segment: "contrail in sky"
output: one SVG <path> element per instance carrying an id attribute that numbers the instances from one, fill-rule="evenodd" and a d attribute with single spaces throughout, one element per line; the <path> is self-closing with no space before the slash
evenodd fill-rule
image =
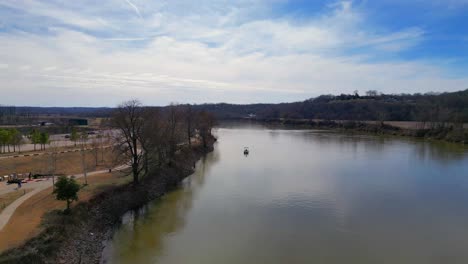
<path id="1" fill-rule="evenodd" d="M 142 18 L 141 14 L 137 6 L 128 0 L 125 0 L 135 11 L 140 18 Z"/>

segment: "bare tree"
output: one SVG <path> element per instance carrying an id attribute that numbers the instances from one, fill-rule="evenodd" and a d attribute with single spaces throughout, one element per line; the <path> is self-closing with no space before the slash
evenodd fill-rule
<path id="1" fill-rule="evenodd" d="M 86 156 L 86 152 L 85 154 L 86 148 L 86 144 L 88 135 L 87 134 L 85 131 L 83 131 L 80 136 L 80 140 L 81 142 L 80 146 L 81 160 L 83 172 L 84 177 L 85 181 L 85 185 L 87 185 L 87 175 Z"/>
<path id="2" fill-rule="evenodd" d="M 359 91 L 358 90 L 354 90 L 353 94 L 354 92 L 354 97 L 357 98 L 359 98 Z"/>
<path id="3" fill-rule="evenodd" d="M 194 113 L 191 105 L 189 104 L 188 104 L 185 109 L 184 115 L 185 113 L 185 118 L 187 133 L 187 138 L 189 146 L 191 146 L 191 139 L 193 135 L 194 131 Z"/>
<path id="4" fill-rule="evenodd" d="M 79 139 L 79 136 L 78 131 L 76 127 L 72 127 L 71 133 L 70 136 L 70 140 L 74 142 L 74 146 L 76 147 L 76 144 Z"/>
<path id="5" fill-rule="evenodd" d="M 177 149 L 177 145 L 179 142 L 179 138 L 181 130 L 180 127 L 181 114 L 180 110 L 178 106 L 174 104 L 169 105 L 168 117 L 167 121 L 168 123 L 168 129 L 169 135 L 168 139 L 169 145 L 169 158 L 173 158 Z"/>
<path id="6" fill-rule="evenodd" d="M 158 132 L 161 131 L 160 126 L 160 113 L 157 109 L 153 108 L 145 108 L 143 113 L 145 121 L 142 128 L 140 136 L 141 147 L 143 151 L 143 166 L 144 172 L 146 175 L 149 171 L 150 162 L 158 159 L 159 157 L 157 150 L 159 147 L 158 135 L 159 136 Z"/>
<path id="7" fill-rule="evenodd" d="M 113 149 L 113 141 L 112 132 L 110 131 L 106 131 L 101 138 L 103 141 L 103 145 L 107 148 Z M 105 149 L 103 147 L 102 151 L 101 156 L 102 161 L 104 161 L 104 153 Z"/>
<path id="8" fill-rule="evenodd" d="M 113 117 L 113 122 L 115 126 L 119 131 L 119 133 L 116 137 L 116 144 L 121 154 L 127 157 L 130 161 L 130 165 L 132 169 L 134 184 L 138 184 L 140 174 L 143 168 L 142 167 L 143 152 L 139 149 L 142 130 L 144 125 L 143 114 L 143 109 L 140 102 L 137 100 L 130 100 L 119 105 L 116 110 Z"/>
<path id="9" fill-rule="evenodd" d="M 86 131 L 82 131 L 79 136 L 79 139 L 81 143 L 82 147 L 86 148 L 86 145 L 88 141 L 88 133 Z"/>
<path id="10" fill-rule="evenodd" d="M 108 157 L 105 161 L 106 168 L 107 168 L 110 173 L 115 166 L 122 164 L 123 164 L 128 161 L 125 156 L 121 155 L 121 151 L 119 147 L 120 146 L 113 146 L 110 149 L 109 153 L 108 151 Z"/>
<path id="11" fill-rule="evenodd" d="M 160 111 L 153 111 L 147 118 L 148 122 L 145 126 L 145 132 L 143 135 L 146 141 L 149 160 L 154 162 L 158 167 L 162 166 L 165 161 L 167 161 L 170 156 L 171 148 L 171 144 L 169 140 L 171 132 L 170 126 L 165 117 Z"/>
<path id="12" fill-rule="evenodd" d="M 214 116 L 210 113 L 203 111 L 198 114 L 198 120 L 199 134 L 202 140 L 203 146 L 205 149 L 208 145 L 208 140 L 211 135 L 211 131 L 213 127 L 216 123 Z"/>
<path id="13" fill-rule="evenodd" d="M 101 152 L 101 162 L 104 162 L 105 143 L 105 136 L 102 132 L 104 131 L 100 131 L 96 138 L 97 139 L 98 147 L 100 148 Z M 96 160 L 96 164 L 97 166 L 97 162 Z"/>
<path id="14" fill-rule="evenodd" d="M 55 191 L 55 176 L 57 168 L 58 157 L 59 149 L 58 144 L 56 141 L 52 141 L 49 148 L 48 159 L 49 157 L 49 173 L 52 177 L 53 188 Z"/>
<path id="15" fill-rule="evenodd" d="M 370 90 L 366 91 L 366 96 L 371 97 L 375 97 L 379 95 L 378 91 L 376 90 Z"/>
<path id="16" fill-rule="evenodd" d="M 92 152 L 95 162 L 95 167 L 99 166 L 98 165 L 99 152 L 100 146 L 100 142 L 99 138 L 93 138 L 91 141 L 91 146 Z"/>
<path id="17" fill-rule="evenodd" d="M 387 113 L 382 110 L 383 111 L 377 111 L 376 116 L 377 114 L 377 125 L 379 125 L 381 127 L 385 126 L 384 125 L 384 123 L 387 119 Z"/>

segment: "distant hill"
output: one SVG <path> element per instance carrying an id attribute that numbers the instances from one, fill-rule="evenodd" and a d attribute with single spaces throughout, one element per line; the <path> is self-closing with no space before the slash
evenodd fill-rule
<path id="1" fill-rule="evenodd" d="M 33 115 L 43 115 L 74 116 L 84 116 L 82 117 L 90 116 L 97 117 L 104 116 L 108 116 L 112 112 L 112 108 L 102 107 L 40 107 L 18 106 L 4 106 L 0 105 L 0 115 L 20 115 L 24 116 Z"/>
<path id="2" fill-rule="evenodd" d="M 364 95 L 353 94 L 325 95 L 299 102 L 274 104 L 234 104 L 222 103 L 193 105 L 194 110 L 207 111 L 215 114 L 218 119 L 237 119 L 241 118 L 272 119 L 284 118 L 291 119 L 314 119 L 337 120 L 381 120 L 404 121 L 451 122 L 468 122 L 468 89 L 463 91 L 437 94 L 433 93 L 419 94 L 380 94 L 375 91 L 369 91 Z M 17 115 L 27 116 L 32 115 L 50 115 L 92 117 L 106 117 L 111 115 L 113 108 L 73 107 L 0 107 L 0 116 L 13 113 Z"/>
<path id="3" fill-rule="evenodd" d="M 407 94 L 391 95 L 379 94 L 374 91 L 369 91 L 364 97 L 357 94 L 325 95 L 299 102 L 275 104 L 257 104 L 239 105 L 220 103 L 222 104 L 205 104 L 193 106 L 197 109 L 212 112 L 220 119 L 242 118 L 271 119 L 283 118 L 294 119 L 315 119 L 338 120 L 377 120 L 410 121 L 449 122 L 468 122 L 468 90 L 456 92 L 437 94 L 432 93 L 424 94 Z"/>

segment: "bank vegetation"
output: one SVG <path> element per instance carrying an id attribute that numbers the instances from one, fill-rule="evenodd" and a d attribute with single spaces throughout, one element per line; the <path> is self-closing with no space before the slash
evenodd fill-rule
<path id="1" fill-rule="evenodd" d="M 126 165 L 133 178 L 132 183 L 105 190 L 86 203 L 78 203 L 67 215 L 60 211 L 55 211 L 48 213 L 43 222 L 44 228 L 41 234 L 27 242 L 22 246 L 7 251 L 0 255 L 0 263 L 99 263 L 104 241 L 110 238 L 114 226 L 120 221 L 120 217 L 129 210 L 136 209 L 150 201 L 161 196 L 179 183 L 194 171 L 196 161 L 200 159 L 204 154 L 212 150 L 215 139 L 211 131 L 216 122 L 212 114 L 201 111 L 196 111 L 189 105 L 177 105 L 173 104 L 163 109 L 142 106 L 140 102 L 132 100 L 123 103 L 116 108 L 111 119 L 112 129 L 118 130 L 114 137 L 114 150 L 120 158 L 120 164 Z"/>

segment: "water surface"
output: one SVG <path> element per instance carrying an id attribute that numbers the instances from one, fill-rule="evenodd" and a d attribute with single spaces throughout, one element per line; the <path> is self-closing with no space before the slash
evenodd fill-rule
<path id="1" fill-rule="evenodd" d="M 332 263 L 386 263 L 393 264 L 468 263 L 468 153 L 465 148 L 448 144 L 434 143 L 397 138 L 386 138 L 363 135 L 348 135 L 322 131 L 266 129 L 258 126 L 222 128 L 217 130 L 218 141 L 214 151 L 198 163 L 196 173 L 185 180 L 180 188 L 141 210 L 127 214 L 106 251 L 107 263 Z M 243 146 L 250 147 L 250 155 L 243 156 Z"/>

